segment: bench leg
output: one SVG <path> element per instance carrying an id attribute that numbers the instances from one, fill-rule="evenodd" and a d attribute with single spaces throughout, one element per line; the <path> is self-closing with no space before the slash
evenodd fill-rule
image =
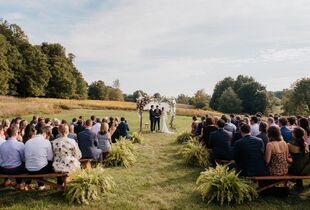
<path id="1" fill-rule="evenodd" d="M 64 186 L 60 185 L 54 183 L 49 181 L 42 178 L 37 178 L 37 180 L 42 181 L 40 182 L 44 182 L 43 183 L 58 189 L 63 190 L 64 190 Z"/>

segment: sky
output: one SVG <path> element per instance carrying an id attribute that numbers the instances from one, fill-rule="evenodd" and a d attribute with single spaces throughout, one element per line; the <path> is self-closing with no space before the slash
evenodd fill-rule
<path id="1" fill-rule="evenodd" d="M 126 93 L 132 93 L 139 88 L 150 94 L 157 92 L 167 96 L 176 96 L 181 93 L 192 95 L 199 89 L 205 89 L 207 93 L 211 94 L 216 83 L 228 76 L 235 77 L 240 74 L 252 76 L 270 90 L 275 91 L 290 87 L 298 79 L 310 76 L 310 1 L 305 0 L 198 0 L 21 0 L 0 0 L 0 16 L 12 23 L 20 25 L 27 35 L 31 43 L 38 44 L 45 42 L 62 44 L 68 51 L 76 55 L 75 63 L 86 79 L 90 83 L 96 80 L 103 80 L 107 85 L 111 85 L 115 79 L 120 79 L 121 89 Z"/>

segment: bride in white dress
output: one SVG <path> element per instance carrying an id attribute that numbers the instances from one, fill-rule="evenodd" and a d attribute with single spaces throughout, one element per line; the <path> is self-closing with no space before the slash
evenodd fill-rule
<path id="1" fill-rule="evenodd" d="M 162 123 L 160 132 L 170 134 L 174 134 L 174 132 L 169 131 L 169 130 L 166 123 L 167 116 L 167 112 L 165 111 L 164 107 L 162 107 L 162 111 L 161 115 L 162 121 L 161 119 Z"/>

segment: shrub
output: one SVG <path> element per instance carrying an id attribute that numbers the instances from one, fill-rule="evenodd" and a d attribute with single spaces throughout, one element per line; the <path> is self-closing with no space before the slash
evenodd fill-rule
<path id="1" fill-rule="evenodd" d="M 116 143 L 112 145 L 112 149 L 105 163 L 106 166 L 121 166 L 126 168 L 133 165 L 136 161 L 136 158 L 134 152 L 134 146 L 132 142 L 127 140 L 121 139 L 116 142 Z"/>
<path id="2" fill-rule="evenodd" d="M 196 166 L 207 167 L 208 165 L 208 150 L 199 142 L 195 140 L 190 140 L 183 146 L 179 154 L 185 161 L 188 165 Z"/>
<path id="3" fill-rule="evenodd" d="M 70 175 L 72 181 L 68 183 L 64 193 L 65 199 L 72 203 L 84 204 L 88 205 L 90 201 L 100 200 L 100 199 L 113 191 L 115 187 L 115 184 L 112 177 L 106 175 L 102 167 L 96 167 L 98 168 L 84 169 L 80 169 L 73 171 Z"/>
<path id="4" fill-rule="evenodd" d="M 132 137 L 132 141 L 133 143 L 137 143 L 142 144 L 144 142 L 144 138 L 143 137 L 140 133 L 134 132 L 133 131 Z"/>
<path id="5" fill-rule="evenodd" d="M 257 197 L 257 194 L 255 189 L 250 181 L 243 179 L 238 176 L 234 170 L 229 171 L 228 167 L 219 165 L 215 168 L 210 168 L 205 171 L 201 173 L 196 182 L 197 186 L 198 184 L 197 190 L 201 193 L 203 201 L 207 200 L 208 204 L 214 201 L 218 202 L 222 205 L 225 203 L 229 203 L 233 202 L 239 204 L 240 204 L 247 200 L 251 201 Z"/>
<path id="6" fill-rule="evenodd" d="M 191 137 L 191 133 L 187 132 L 183 132 L 183 133 L 177 136 L 176 141 L 177 143 L 182 144 L 187 142 L 192 139 Z"/>

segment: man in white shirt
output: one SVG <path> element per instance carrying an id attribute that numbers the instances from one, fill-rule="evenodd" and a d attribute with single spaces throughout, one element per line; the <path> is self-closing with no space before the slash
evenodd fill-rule
<path id="1" fill-rule="evenodd" d="M 96 134 L 98 134 L 98 132 L 99 132 L 101 127 L 101 123 L 99 117 L 98 119 L 97 117 L 96 122 L 91 128 L 91 131 Z"/>
<path id="2" fill-rule="evenodd" d="M 25 160 L 26 164 L 25 164 L 27 171 L 31 174 L 40 174 L 49 173 L 53 171 L 52 165 L 53 155 L 52 147 L 50 142 L 46 138 L 47 129 L 48 128 L 43 125 L 41 125 L 37 127 L 37 135 L 31 139 L 26 142 L 25 147 Z M 44 183 L 38 182 L 39 188 L 40 190 L 44 189 Z"/>
<path id="3" fill-rule="evenodd" d="M 255 116 L 254 115 L 251 119 L 251 135 L 256 137 L 256 136 L 260 134 L 258 120 L 259 119 Z"/>

